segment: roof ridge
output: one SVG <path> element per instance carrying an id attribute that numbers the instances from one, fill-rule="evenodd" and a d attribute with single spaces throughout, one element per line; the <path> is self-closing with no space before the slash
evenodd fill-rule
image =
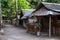
<path id="1" fill-rule="evenodd" d="M 42 2 L 42 4 L 51 4 L 56 5 L 60 5 L 60 3 L 54 3 Z"/>

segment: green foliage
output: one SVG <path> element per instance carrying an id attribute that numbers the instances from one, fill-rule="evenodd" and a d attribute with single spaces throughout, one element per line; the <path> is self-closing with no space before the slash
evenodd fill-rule
<path id="1" fill-rule="evenodd" d="M 27 1 L 23 0 L 18 0 L 18 12 L 20 15 L 21 9 L 31 9 L 31 7 Z"/>
<path id="2" fill-rule="evenodd" d="M 16 0 L 3 0 L 1 1 L 2 5 L 2 12 L 3 16 L 2 14 L 3 18 L 5 18 L 10 19 L 14 17 L 16 14 Z M 18 0 L 18 14 L 20 14 L 21 9 L 30 9 L 32 7 L 24 0 Z"/>
<path id="3" fill-rule="evenodd" d="M 5 18 L 9 18 L 9 20 L 14 12 L 15 14 L 15 8 L 16 10 L 15 5 L 15 1 L 11 0 L 3 0 L 1 1 L 2 9 L 2 16 L 5 20 Z"/>
<path id="4" fill-rule="evenodd" d="M 31 4 L 32 8 L 36 8 L 37 4 L 43 1 L 41 0 L 25 0 L 27 1 Z"/>
<path id="5" fill-rule="evenodd" d="M 2 14 L 3 18 L 7 18 L 5 19 L 9 18 L 7 19 L 13 18 L 16 14 L 16 0 L 0 0 L 2 8 L 2 12 L 3 16 Z M 23 9 L 27 9 L 36 8 L 37 4 L 41 2 L 43 2 L 43 0 L 18 0 L 18 14 L 20 14 L 22 8 Z M 60 0 L 45 0 L 45 2 L 49 2 L 56 3 L 60 3 Z"/>
<path id="6" fill-rule="evenodd" d="M 25 0 L 18 0 L 19 8 L 24 9 L 30 9 L 31 8 L 28 3 L 27 4 Z"/>

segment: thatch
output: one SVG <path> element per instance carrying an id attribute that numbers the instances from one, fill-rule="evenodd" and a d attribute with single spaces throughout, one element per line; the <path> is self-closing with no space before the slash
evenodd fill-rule
<path id="1" fill-rule="evenodd" d="M 36 15 L 34 16 L 38 16 L 49 15 L 49 11 L 53 12 L 52 13 L 51 15 L 59 15 L 60 13 L 60 4 L 50 3 L 40 3 L 37 7 L 35 11 L 33 12 L 31 16 Z"/>
<path id="2" fill-rule="evenodd" d="M 22 9 L 23 15 L 27 12 L 30 12 L 36 10 L 34 9 Z"/>
<path id="3" fill-rule="evenodd" d="M 21 19 L 26 19 L 30 14 L 31 16 L 31 13 L 36 9 L 22 9 L 23 17 L 22 15 Z"/>

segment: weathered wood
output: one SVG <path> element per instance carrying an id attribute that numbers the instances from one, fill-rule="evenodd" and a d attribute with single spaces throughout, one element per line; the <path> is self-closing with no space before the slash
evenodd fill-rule
<path id="1" fill-rule="evenodd" d="M 0 20 L 2 20 L 2 14 L 1 11 L 2 13 L 1 8 L 1 2 L 0 4 Z"/>
<path id="2" fill-rule="evenodd" d="M 49 16 L 49 37 L 51 37 L 51 16 Z"/>
<path id="3" fill-rule="evenodd" d="M 2 13 L 1 8 L 1 2 L 0 5 L 0 31 L 1 29 L 2 25 L 1 27 L 2 21 L 2 15 L 1 11 Z"/>
<path id="4" fill-rule="evenodd" d="M 18 1 L 19 0 L 16 0 L 16 26 L 18 26 L 18 17 L 17 19 L 18 15 L 18 3 L 17 5 Z"/>

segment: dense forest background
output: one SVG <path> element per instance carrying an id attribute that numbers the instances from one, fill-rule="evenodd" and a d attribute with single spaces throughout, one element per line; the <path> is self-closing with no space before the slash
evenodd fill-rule
<path id="1" fill-rule="evenodd" d="M 10 19 L 15 17 L 16 16 L 16 0 L 0 0 L 2 9 L 2 15 L 3 19 Z M 21 10 L 24 9 L 35 9 L 37 5 L 38 4 L 42 2 L 47 2 L 56 3 L 60 3 L 60 0 L 17 0 L 17 6 L 18 4 L 17 8 L 18 6 L 18 12 L 17 13 L 20 14 Z"/>

